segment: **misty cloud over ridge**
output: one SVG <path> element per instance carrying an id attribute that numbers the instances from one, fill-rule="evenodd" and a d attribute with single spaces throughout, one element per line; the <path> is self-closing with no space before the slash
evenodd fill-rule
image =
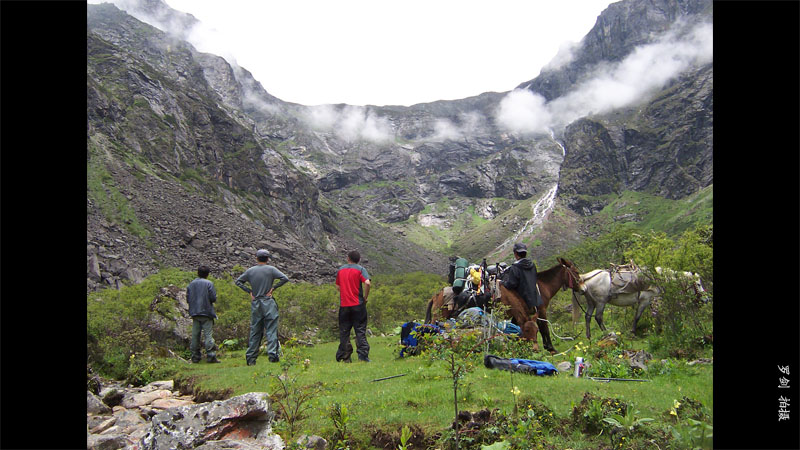
<path id="1" fill-rule="evenodd" d="M 526 89 L 515 89 L 502 99 L 496 111 L 496 119 L 499 126 L 510 131 L 524 133 L 544 133 L 551 129 L 561 128 L 575 120 L 591 114 L 602 114 L 634 103 L 662 88 L 671 80 L 690 68 L 711 62 L 713 55 L 713 27 L 711 23 L 703 23 L 690 27 L 679 21 L 672 28 L 653 43 L 638 47 L 620 63 L 600 65 L 588 80 L 578 84 L 569 93 L 547 103 L 543 96 Z"/>
<path id="2" fill-rule="evenodd" d="M 439 142 L 447 140 L 458 140 L 480 134 L 485 131 L 487 124 L 487 119 L 481 114 L 475 111 L 472 111 L 459 114 L 457 123 L 445 118 L 437 118 L 434 122 L 434 134 L 422 140 L 427 141 Z"/>
<path id="3" fill-rule="evenodd" d="M 384 143 L 394 140 L 394 133 L 390 123 L 386 118 L 379 116 L 371 109 L 366 107 L 345 105 L 342 109 L 332 105 L 309 106 L 302 119 L 313 128 L 321 131 L 332 132 L 342 139 L 349 142 L 361 139 L 376 143 Z"/>

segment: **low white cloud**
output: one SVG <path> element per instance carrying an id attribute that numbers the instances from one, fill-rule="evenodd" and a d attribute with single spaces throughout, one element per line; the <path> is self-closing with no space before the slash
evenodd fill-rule
<path id="1" fill-rule="evenodd" d="M 543 96 L 526 89 L 515 89 L 503 98 L 500 103 L 497 112 L 497 120 L 500 125 L 510 130 L 525 133 L 545 132 L 551 126 L 552 120 Z"/>
<path id="2" fill-rule="evenodd" d="M 435 120 L 434 125 L 434 133 L 430 140 L 434 141 L 457 140 L 462 138 L 463 134 L 459 127 L 451 122 L 450 120 L 440 118 Z"/>
<path id="3" fill-rule="evenodd" d="M 476 135 L 484 131 L 487 120 L 483 115 L 475 111 L 464 113 L 460 113 L 458 117 L 457 123 L 445 118 L 437 118 L 434 122 L 434 131 L 433 135 L 424 140 L 432 141 L 457 140 Z"/>
<path id="4" fill-rule="evenodd" d="M 332 129 L 339 117 L 339 114 L 333 106 L 329 105 L 310 106 L 306 111 L 306 115 L 304 118 L 307 124 L 318 130 L 328 130 Z"/>
<path id="5" fill-rule="evenodd" d="M 391 141 L 394 137 L 391 125 L 387 119 L 374 113 L 371 109 L 359 106 L 346 106 L 341 110 L 332 105 L 309 106 L 303 118 L 307 124 L 320 131 L 332 131 L 339 137 L 347 141 L 362 139 L 378 143 Z"/>
<path id="6" fill-rule="evenodd" d="M 580 43 L 574 42 L 565 42 L 560 46 L 558 51 L 554 58 L 542 67 L 542 72 L 557 70 L 569 64 L 574 58 L 574 52 L 580 45 Z"/>
<path id="7" fill-rule="evenodd" d="M 709 23 L 703 23 L 690 27 L 679 21 L 656 42 L 636 48 L 630 55 L 617 64 L 605 64 L 598 67 L 590 79 L 579 84 L 568 93 L 548 103 L 539 95 L 527 90 L 513 90 L 501 101 L 496 114 L 497 124 L 508 130 L 524 133 L 534 133 L 562 127 L 579 118 L 592 114 L 600 114 L 639 102 L 650 94 L 662 88 L 671 80 L 690 68 L 711 62 L 713 55 L 713 26 Z"/>

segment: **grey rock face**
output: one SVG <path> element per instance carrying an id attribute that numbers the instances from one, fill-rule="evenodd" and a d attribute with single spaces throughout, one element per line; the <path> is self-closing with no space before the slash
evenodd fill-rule
<path id="1" fill-rule="evenodd" d="M 100 210 L 101 199 L 87 198 L 87 292 L 137 282 L 167 265 L 191 270 L 204 263 L 224 271 L 253 264 L 250 248 L 265 238 L 288 249 L 277 264 L 290 278 L 316 282 L 332 278 L 343 248 L 359 248 L 374 261 L 404 259 L 409 271 L 445 267 L 445 258 L 408 242 L 403 236 L 385 232 L 385 224 L 402 222 L 443 200 L 465 205 L 496 198 L 522 200 L 541 194 L 560 182 L 563 203 L 577 213 L 590 216 L 605 206 L 598 197 L 627 189 L 651 192 L 671 199 L 682 198 L 712 183 L 713 70 L 710 66 L 689 72 L 636 113 L 591 118 L 594 128 L 579 120 L 565 131 L 566 159 L 550 135 L 520 135 L 497 124 L 497 109 L 507 93 L 485 93 L 464 99 L 403 106 L 372 106 L 326 105 L 330 117 L 368 119 L 383 136 L 344 133 L 338 126 L 322 126 L 312 119 L 319 109 L 281 101 L 268 93 L 248 71 L 217 56 L 199 53 L 179 35 L 167 35 L 108 5 L 88 5 L 87 62 L 87 106 L 90 167 L 108 172 L 106 191 L 119 190 L 121 202 L 134 211 L 144 232 L 132 233 L 133 222 L 115 223 Z M 677 21 L 708 20 L 713 9 L 711 0 L 625 0 L 611 4 L 583 40 L 570 64 L 545 70 L 535 79 L 519 85 L 552 100 L 564 95 L 599 68 L 621 60 Z M 194 21 L 156 0 L 143 1 L 130 14 L 143 9 L 159 23 Z M 390 256 L 384 248 L 397 248 Z"/>
<path id="2" fill-rule="evenodd" d="M 126 446 L 130 445 L 130 441 L 123 435 L 95 435 L 91 434 L 87 436 L 87 450 L 114 450 L 126 447 Z"/>
<path id="3" fill-rule="evenodd" d="M 303 435 L 297 440 L 297 443 L 307 449 L 320 450 L 326 450 L 328 447 L 328 442 L 323 437 L 312 435 L 313 436 Z"/>
<path id="4" fill-rule="evenodd" d="M 100 398 L 91 392 L 87 391 L 87 412 L 91 414 L 109 414 L 112 412 L 110 408 L 102 402 Z"/>
<path id="5" fill-rule="evenodd" d="M 191 334 L 192 320 L 189 314 L 189 309 L 185 290 L 172 285 L 161 289 L 159 293 L 151 303 L 146 328 L 151 337 L 164 346 L 177 344 L 188 346 L 191 340 Z"/>
<path id="6" fill-rule="evenodd" d="M 155 450 L 165 448 L 195 448 L 209 441 L 223 440 L 227 435 L 237 436 L 236 440 L 242 440 L 260 445 L 264 448 L 283 448 L 283 443 L 279 436 L 272 433 L 271 426 L 274 413 L 270 411 L 266 393 L 253 392 L 223 401 L 216 401 L 204 404 L 169 409 L 155 415 L 152 419 L 151 428 L 142 440 L 142 448 Z"/>
<path id="7" fill-rule="evenodd" d="M 665 198 L 676 199 L 684 197 L 713 184 L 713 68 L 709 64 L 680 78 L 674 87 L 665 91 L 644 107 L 619 114 L 615 118 L 611 115 L 579 120 L 567 127 L 564 138 L 567 155 L 561 170 L 561 196 L 573 211 L 586 215 L 595 214 L 607 204 L 599 197 L 628 190 L 652 192 Z"/>

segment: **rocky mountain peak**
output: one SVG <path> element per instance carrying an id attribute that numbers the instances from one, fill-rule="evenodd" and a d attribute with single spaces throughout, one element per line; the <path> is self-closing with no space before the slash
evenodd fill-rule
<path id="1" fill-rule="evenodd" d="M 619 107 L 588 108 L 573 117 L 563 113 L 569 100 L 589 98 L 574 89 L 585 88 L 601 69 L 624 67 L 643 45 L 653 45 L 669 33 L 692 35 L 694 25 L 710 20 L 712 5 L 709 0 L 626 0 L 609 5 L 567 61 L 556 61 L 514 92 L 486 93 L 463 99 L 404 106 L 296 105 L 273 97 L 248 71 L 214 55 L 199 52 L 185 39 L 196 18 L 173 10 L 160 0 L 126 1 L 87 7 L 88 184 L 87 189 L 87 289 L 137 280 L 167 265 L 193 270 L 197 264 L 210 262 L 224 271 L 249 264 L 256 247 L 274 248 L 289 277 L 316 282 L 328 281 L 348 249 L 358 248 L 371 264 L 370 271 L 397 270 L 396 260 L 403 260 L 402 270 L 445 271 L 447 246 L 424 241 L 434 223 L 448 240 L 458 240 L 483 221 L 503 216 L 508 223 L 528 223 L 530 216 L 511 220 L 503 214 L 555 192 L 554 207 L 566 206 L 581 215 L 593 215 L 613 196 L 625 190 L 647 191 L 669 198 L 680 198 L 712 184 L 713 65 L 689 60 L 676 75 L 643 88 L 636 100 Z M 509 122 L 509 104 L 518 107 L 528 101 L 518 90 L 543 97 L 543 114 L 569 118 L 562 128 L 532 127 L 529 122 Z"/>

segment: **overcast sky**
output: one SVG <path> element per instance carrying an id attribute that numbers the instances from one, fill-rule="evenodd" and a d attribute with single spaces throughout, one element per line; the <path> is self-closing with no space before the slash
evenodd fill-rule
<path id="1" fill-rule="evenodd" d="M 269 93 L 283 100 L 308 105 L 344 103 L 352 105 L 404 105 L 469 97 L 488 91 L 505 92 L 537 76 L 541 68 L 555 56 L 561 46 L 578 42 L 594 25 L 598 16 L 611 2 L 607 0 L 474 1 L 470 0 L 349 0 L 345 1 L 303 0 L 284 1 L 226 0 L 164 0 L 173 9 L 189 13 L 204 24 L 193 36 L 192 42 L 199 50 L 223 56 L 250 71 Z"/>

